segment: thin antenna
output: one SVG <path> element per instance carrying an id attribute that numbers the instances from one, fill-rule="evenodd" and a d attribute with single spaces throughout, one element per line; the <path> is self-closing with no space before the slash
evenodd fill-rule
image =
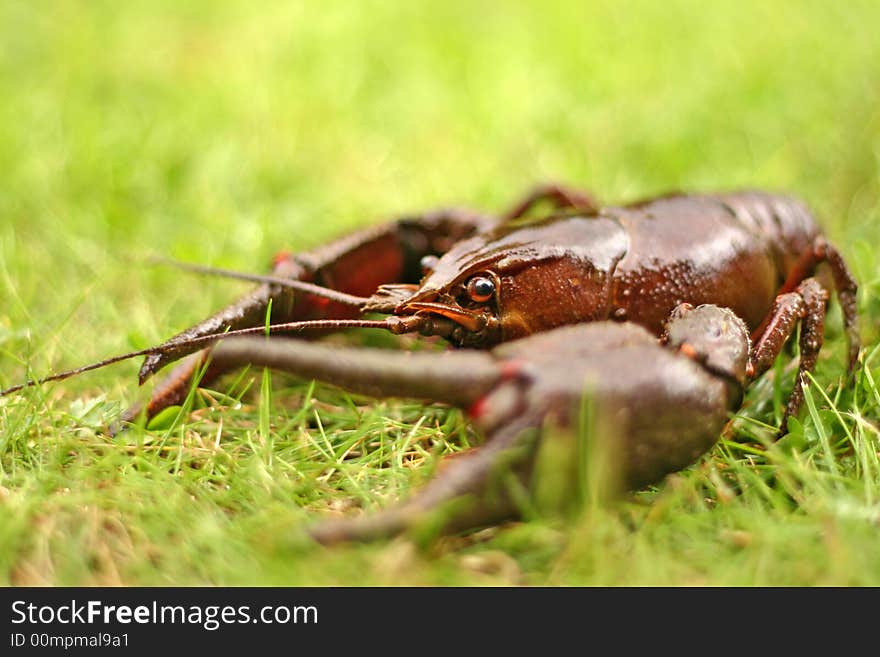
<path id="1" fill-rule="evenodd" d="M 15 385 L 0 391 L 0 397 L 8 395 L 21 390 L 25 388 L 43 384 L 49 382 L 66 379 L 76 375 L 100 368 L 125 360 L 155 353 L 155 348 L 142 350 L 128 353 L 112 357 L 95 363 L 70 370 L 36 380 L 29 380 L 21 384 Z"/>
<path id="2" fill-rule="evenodd" d="M 157 256 L 152 256 L 146 259 L 149 263 L 175 267 L 182 270 L 205 275 L 219 276 L 246 281 L 268 283 L 305 292 L 347 305 L 360 306 L 370 300 L 365 297 L 360 297 L 303 281 L 276 276 L 252 274 L 219 268 L 182 262 Z"/>
<path id="3" fill-rule="evenodd" d="M 0 397 L 6 396 L 22 389 L 69 378 L 76 375 L 101 368 L 124 360 L 156 353 L 173 353 L 178 349 L 211 344 L 220 340 L 230 337 L 257 335 L 271 334 L 303 330 L 353 328 L 377 328 L 389 330 L 394 333 L 401 333 L 416 330 L 424 325 L 425 317 L 420 315 L 401 317 L 391 317 L 381 320 L 342 319 L 338 320 L 311 320 L 241 329 L 198 337 L 131 352 L 113 357 L 88 365 L 65 371 L 39 379 L 30 380 L 0 391 Z"/>

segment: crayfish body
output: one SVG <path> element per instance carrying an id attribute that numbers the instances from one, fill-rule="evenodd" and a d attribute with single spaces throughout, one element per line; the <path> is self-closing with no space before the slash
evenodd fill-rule
<path id="1" fill-rule="evenodd" d="M 829 272 L 841 309 L 848 346 L 848 372 L 856 366 L 859 352 L 855 282 L 839 252 L 826 240 L 809 210 L 797 199 L 758 192 L 666 196 L 627 205 L 600 208 L 590 195 L 554 185 L 539 188 L 507 212 L 497 217 L 467 210 L 443 210 L 405 218 L 355 233 L 310 252 L 278 256 L 270 278 L 192 266 L 188 268 L 262 281 L 261 285 L 237 302 L 158 346 L 45 378 L 52 381 L 136 355 L 147 355 L 140 372 L 141 383 L 170 362 L 184 359 L 156 389 L 145 408 L 133 407 L 122 418 L 150 417 L 185 398 L 198 371 L 203 386 L 231 368 L 251 362 L 319 378 L 368 394 L 410 396 L 469 407 L 475 424 L 488 438 L 486 447 L 458 460 L 411 502 L 376 517 L 315 530 L 323 542 L 392 534 L 410 527 L 419 513 L 462 495 L 486 491 L 491 472 L 514 445 L 524 453 L 512 468 L 521 479 L 530 475 L 533 450 L 549 417 L 563 428 L 572 426 L 571 406 L 587 391 L 621 437 L 598 442 L 619 446 L 620 480 L 628 487 L 644 485 L 690 463 L 713 444 L 746 386 L 769 368 L 799 326 L 800 362 L 779 432 L 800 406 L 808 373 L 814 368 L 823 342 Z M 382 328 L 391 332 L 439 336 L 461 349 L 452 353 L 417 355 L 330 350 L 306 340 L 235 342 L 240 336 L 270 333 L 309 338 L 352 327 Z M 498 494 L 492 507 L 481 492 L 471 515 L 459 515 L 447 528 L 472 526 L 515 512 L 508 497 Z M 550 214 L 529 213 L 542 201 L 556 206 Z"/>
<path id="2" fill-rule="evenodd" d="M 821 264 L 829 268 L 842 312 L 849 347 L 848 366 L 852 371 L 859 353 L 856 307 L 857 285 L 839 252 L 825 239 L 807 207 L 796 199 L 759 192 L 668 196 L 619 207 L 599 208 L 589 195 L 556 186 L 541 187 L 510 211 L 497 218 L 462 210 L 439 211 L 396 221 L 349 236 L 313 252 L 278 258 L 274 275 L 357 296 L 357 302 L 345 304 L 310 293 L 299 293 L 268 282 L 240 301 L 153 349 L 139 373 L 142 382 L 168 362 L 197 351 L 223 331 L 260 330 L 271 300 L 273 330 L 303 334 L 360 325 L 355 318 L 369 312 L 389 315 L 382 327 L 396 333 L 411 332 L 441 336 L 458 347 L 483 348 L 566 325 L 607 320 L 635 322 L 658 336 L 678 304 L 712 304 L 730 309 L 748 325 L 754 347 L 746 370 L 752 380 L 767 370 L 800 323 L 801 360 L 795 385 L 782 424 L 802 403 L 801 385 L 815 365 L 823 341 L 827 286 L 814 276 Z M 155 392 L 145 412 L 149 417 L 184 398 L 193 374 L 204 361 L 204 353 L 187 359 Z M 561 207 L 553 214 L 530 219 L 527 212 L 534 203 L 547 198 Z M 218 364 L 207 371 L 205 382 L 222 373 Z M 141 409 L 133 409 L 125 418 L 132 420 Z"/>

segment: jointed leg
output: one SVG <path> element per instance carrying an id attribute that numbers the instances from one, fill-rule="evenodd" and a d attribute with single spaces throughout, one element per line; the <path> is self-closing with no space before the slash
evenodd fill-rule
<path id="1" fill-rule="evenodd" d="M 848 370 L 850 374 L 856 367 L 860 348 L 860 339 L 857 322 L 857 284 L 843 259 L 838 251 L 824 240 L 820 238 L 817 242 L 815 248 L 818 258 L 828 263 L 832 273 L 838 298 L 842 311 L 844 326 L 848 342 Z"/>
<path id="2" fill-rule="evenodd" d="M 591 214 L 598 212 L 600 206 L 591 194 L 582 191 L 556 184 L 545 184 L 535 188 L 521 201 L 502 216 L 502 221 L 510 221 L 523 217 L 535 206 L 540 203 L 546 201 L 552 202 L 559 209 L 569 208 Z"/>
<path id="3" fill-rule="evenodd" d="M 801 322 L 799 367 L 795 385 L 788 402 L 782 422 L 780 432 L 785 430 L 788 417 L 796 413 L 803 401 L 803 386 L 806 382 L 808 373 L 814 368 L 824 339 L 824 322 L 828 293 L 814 277 L 800 282 L 795 291 L 781 294 L 777 297 L 773 308 L 762 326 L 762 331 L 755 341 L 747 371 L 750 378 L 757 378 L 770 367 L 797 326 Z"/>
<path id="4" fill-rule="evenodd" d="M 819 263 L 826 262 L 831 270 L 837 297 L 842 310 L 844 327 L 848 343 L 848 370 L 850 374 L 856 367 L 860 346 L 860 340 L 857 322 L 857 292 L 858 286 L 841 255 L 825 238 L 820 236 L 814 242 L 800 257 L 780 290 L 780 294 L 791 292 L 806 278 L 814 273 Z"/>

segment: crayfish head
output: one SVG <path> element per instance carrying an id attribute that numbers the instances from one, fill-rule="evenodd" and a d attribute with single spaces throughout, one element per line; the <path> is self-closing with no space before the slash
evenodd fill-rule
<path id="1" fill-rule="evenodd" d="M 628 238 L 616 220 L 596 216 L 584 217 L 559 215 L 526 225 L 505 225 L 457 243 L 441 257 L 423 259 L 425 275 L 416 291 L 396 306 L 394 314 L 428 313 L 454 321 L 458 328 L 449 338 L 454 344 L 472 347 L 488 347 L 565 325 L 606 319 L 611 275 L 616 262 L 626 253 Z"/>

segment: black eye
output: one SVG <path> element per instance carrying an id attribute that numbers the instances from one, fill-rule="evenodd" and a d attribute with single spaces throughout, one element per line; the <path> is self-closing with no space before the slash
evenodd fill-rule
<path id="1" fill-rule="evenodd" d="M 492 279 L 482 276 L 477 276 L 469 280 L 467 287 L 467 292 L 470 299 L 475 302 L 482 303 L 490 300 L 495 293 L 495 285 Z"/>

